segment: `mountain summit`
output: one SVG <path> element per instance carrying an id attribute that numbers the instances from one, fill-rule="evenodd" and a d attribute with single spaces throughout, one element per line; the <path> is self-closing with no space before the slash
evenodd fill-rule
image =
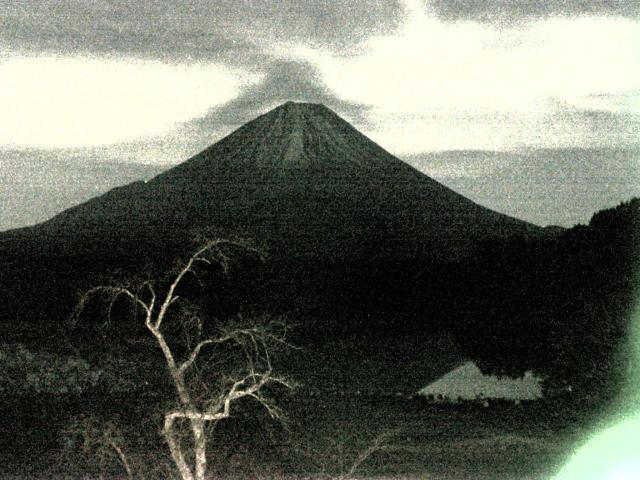
<path id="1" fill-rule="evenodd" d="M 354 173 L 368 169 L 389 167 L 389 154 L 354 128 L 347 122 L 322 104 L 300 103 L 288 102 L 250 122 L 232 134 L 195 157 L 201 162 L 211 160 L 226 161 L 225 165 L 243 166 L 278 173 L 290 169 L 296 169 L 350 172 Z"/>
<path id="2" fill-rule="evenodd" d="M 328 108 L 321 104 L 287 102 L 250 122 L 186 162 L 177 169 L 219 168 L 236 171 L 242 169 L 278 176 L 292 170 L 298 175 L 307 175 L 314 171 L 325 175 L 351 175 L 390 171 L 400 162 Z M 167 172 L 167 176 L 174 175 L 176 168 Z"/>

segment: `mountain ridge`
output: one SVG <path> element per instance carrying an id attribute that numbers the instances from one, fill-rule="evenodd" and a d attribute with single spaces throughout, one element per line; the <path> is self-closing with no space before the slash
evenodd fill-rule
<path id="1" fill-rule="evenodd" d="M 260 171 L 272 169 L 279 171 L 287 169 L 301 169 L 311 171 L 315 169 L 337 169 L 348 172 L 350 166 L 355 169 L 375 168 L 384 169 L 388 164 L 384 158 L 392 155 L 360 132 L 324 105 L 312 103 L 287 102 L 255 118 L 180 165 L 209 161 L 215 157 L 224 156 L 228 161 L 237 160 L 234 165 L 229 164 L 224 166 L 230 167 L 234 166 L 253 167 Z M 335 153 L 339 153 L 340 164 L 335 163 Z M 354 151 L 353 144 L 358 146 L 360 150 Z M 362 161 L 366 155 L 369 161 Z"/>

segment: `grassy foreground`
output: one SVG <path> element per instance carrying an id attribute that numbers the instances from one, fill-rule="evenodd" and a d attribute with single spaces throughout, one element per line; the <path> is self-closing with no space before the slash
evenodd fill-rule
<path id="1" fill-rule="evenodd" d="M 249 403 L 238 410 L 235 417 L 213 428 L 209 454 L 213 476 L 229 478 L 339 478 L 384 433 L 384 442 L 362 462 L 355 474 L 356 478 L 499 479 L 546 479 L 552 475 L 586 436 L 589 419 L 568 402 L 539 402 L 517 405 L 509 403 L 490 405 L 435 405 L 399 397 L 346 396 L 342 395 L 312 396 L 301 390 L 279 400 L 289 418 L 286 426 L 256 415 Z M 58 397 L 2 398 L 4 420 L 1 425 L 0 477 L 8 478 L 125 478 L 117 462 L 100 466 L 96 459 L 87 459 L 80 446 L 62 451 L 61 432 L 72 416 L 81 412 L 100 412 L 103 416 L 118 415 L 124 425 L 134 425 L 143 415 L 145 402 L 142 398 L 105 402 L 96 398 Z M 153 419 L 148 418 L 149 437 L 157 440 L 129 439 L 132 452 L 142 448 L 162 455 L 163 447 L 153 428 Z M 142 432 L 137 426 L 132 432 Z"/>

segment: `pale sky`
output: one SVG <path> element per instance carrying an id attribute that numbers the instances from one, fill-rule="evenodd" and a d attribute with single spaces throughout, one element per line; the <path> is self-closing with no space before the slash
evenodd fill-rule
<path id="1" fill-rule="evenodd" d="M 289 62 L 307 68 L 292 95 L 302 99 L 320 94 L 359 107 L 364 113 L 359 126 L 395 154 L 458 149 L 508 150 L 520 147 L 593 146 L 636 143 L 640 113 L 640 21 L 636 15 L 622 16 L 620 11 L 602 6 L 602 12 L 559 11 L 529 18 L 514 12 L 513 17 L 491 22 L 470 15 L 452 21 L 437 15 L 438 3 L 406 0 L 387 12 L 370 34 L 350 35 L 346 30 L 340 43 L 317 36 L 318 30 L 358 29 L 358 23 L 341 25 L 329 12 L 340 9 L 329 2 L 316 2 L 308 15 L 315 16 L 315 24 L 299 26 L 297 17 L 302 13 L 285 6 L 265 8 L 265 2 L 227 2 L 225 29 L 216 24 L 204 35 L 205 22 L 190 23 L 201 12 L 207 17 L 217 13 L 213 2 L 145 2 L 145 6 L 117 13 L 125 2 L 64 1 L 57 8 L 49 2 L 11 2 L 0 7 L 4 25 L 0 46 L 0 146 L 55 148 L 106 145 L 167 135 L 184 123 L 204 118 L 210 112 L 215 131 L 215 109 L 247 95 L 263 96 L 253 113 L 283 100 L 264 87 L 275 73 L 272 66 Z M 628 119 L 629 128 L 612 131 L 584 120 L 594 110 Z M 247 43 L 233 60 L 220 53 L 232 41 Z M 161 29 L 155 42 L 140 45 L 135 36 L 148 37 L 158 18 Z M 243 28 L 243 10 L 253 5 L 255 20 Z M 342 6 L 345 15 L 365 16 L 365 10 Z M 110 4 L 113 18 L 95 19 Z M 183 45 L 173 53 L 169 44 L 188 41 L 191 51 Z M 92 37 L 90 27 L 103 34 Z M 79 46 L 78 35 L 87 35 Z"/>
<path id="2" fill-rule="evenodd" d="M 129 2 L 122 0 L 22 0 L 0 3 L 0 152 L 42 151 L 88 150 L 87 162 L 120 161 L 162 164 L 177 164 L 254 117 L 288 100 L 323 102 L 398 157 L 415 159 L 433 152 L 458 151 L 520 152 L 535 149 L 591 149 L 638 150 L 640 127 L 640 2 L 587 0 L 416 0 L 392 1 L 205 0 Z M 633 190 L 638 182 L 621 190 Z"/>

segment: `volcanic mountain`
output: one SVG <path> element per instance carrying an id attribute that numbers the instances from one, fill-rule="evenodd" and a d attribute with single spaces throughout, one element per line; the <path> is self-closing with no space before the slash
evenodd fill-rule
<path id="1" fill-rule="evenodd" d="M 288 256 L 329 256 L 410 255 L 440 259 L 463 254 L 478 241 L 490 236 L 537 231 L 535 226 L 483 208 L 417 171 L 381 148 L 323 105 L 289 102 L 257 118 L 192 158 L 149 181 L 132 183 L 66 211 L 39 226 L 14 232 L 8 236 L 36 235 L 50 242 L 86 249 L 86 242 L 101 243 L 109 250 L 120 245 L 147 243 L 183 242 L 184 236 L 205 227 L 212 227 L 221 234 L 244 234 L 272 250 L 287 251 Z"/>
<path id="2" fill-rule="evenodd" d="M 379 147 L 324 105 L 288 102 L 250 122 L 192 158 L 146 182 L 136 182 L 114 190 L 68 210 L 39 225 L 0 234 L 0 259 L 11 300 L 3 304 L 4 318 L 14 318 L 17 311 L 32 311 L 23 307 L 41 290 L 45 298 L 36 307 L 42 316 L 52 298 L 61 299 L 51 292 L 78 278 L 117 269 L 134 273 L 147 264 L 169 266 L 177 257 L 193 248 L 193 237 L 203 232 L 212 237 L 250 238 L 271 257 L 269 263 L 280 283 L 296 284 L 295 290 L 336 291 L 343 297 L 356 297 L 357 288 L 368 290 L 367 296 L 391 296 L 382 285 L 402 290 L 418 267 L 465 256 L 480 242 L 490 238 L 518 234 L 536 234 L 540 228 L 481 207 L 421 173 Z M 16 292 L 16 285 L 24 284 L 28 276 L 30 286 Z M 72 293 L 78 286 L 64 289 Z"/>

